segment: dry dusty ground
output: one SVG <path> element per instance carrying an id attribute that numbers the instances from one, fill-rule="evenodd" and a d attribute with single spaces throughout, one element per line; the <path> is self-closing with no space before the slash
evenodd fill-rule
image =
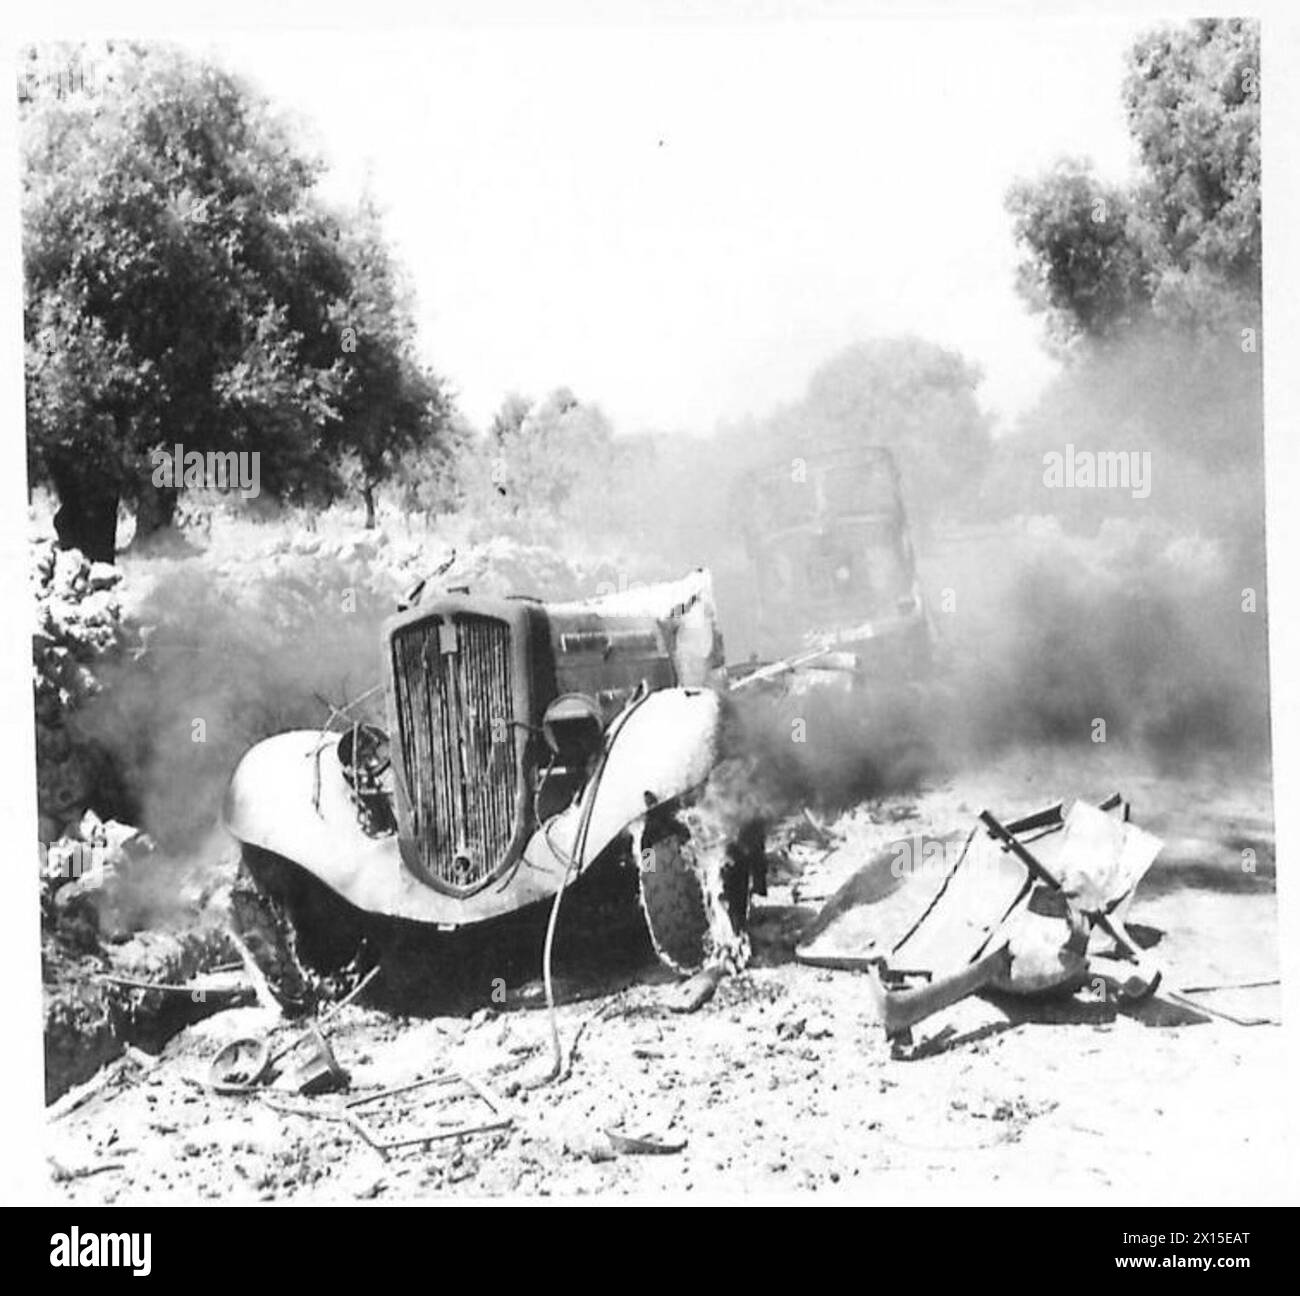
<path id="1" fill-rule="evenodd" d="M 913 1061 L 891 1059 L 859 974 L 803 968 L 791 956 L 796 932 L 861 855 L 855 847 L 810 868 L 792 885 L 776 886 L 755 915 L 755 963 L 693 1016 L 674 1015 L 664 1003 L 670 979 L 656 969 L 571 990 L 559 1016 L 566 1041 L 585 1023 L 570 1076 L 558 1083 L 505 1099 L 513 1127 L 382 1156 L 331 1115 L 341 1098 L 284 1099 L 317 1115 L 286 1114 L 258 1098 L 218 1096 L 194 1085 L 220 1041 L 267 1026 L 261 1009 L 236 1009 L 208 1019 L 172 1040 L 160 1065 L 119 1084 L 49 1127 L 49 1152 L 60 1190 L 76 1202 L 398 1200 L 453 1195 L 720 1194 L 818 1192 L 892 1202 L 1081 1200 L 1231 1203 L 1277 1199 L 1290 1167 L 1281 1114 L 1286 1091 L 1282 1034 L 1274 1025 L 1243 1026 L 1193 1013 L 1160 998 L 1132 1016 L 1086 998 L 1015 1017 L 984 1000 L 970 1000 L 924 1024 L 938 1047 Z M 1133 800 L 1135 820 L 1166 838 L 1167 848 L 1140 890 L 1129 921 L 1163 933 L 1155 949 L 1172 986 L 1269 979 L 1278 975 L 1271 799 L 1265 780 L 1201 774 L 1162 779 L 1098 748 L 1084 755 L 1024 754 L 856 813 L 882 845 L 902 835 L 963 828 L 984 804 L 1008 817 L 1058 798 L 1099 797 L 1118 786 Z M 487 1081 L 499 1095 L 547 1061 L 547 1017 L 532 986 L 506 1008 L 420 1021 L 350 1006 L 338 1018 L 331 1035 L 356 1095 L 456 1066 Z M 1279 1016 L 1280 992 L 1265 988 L 1206 996 L 1206 1002 L 1240 1015 Z M 685 1144 L 664 1156 L 615 1154 L 604 1129 Z M 1257 872 L 1241 871 L 1242 847 L 1258 851 Z M 453 1114 L 482 1119 L 483 1109 L 457 1103 Z"/>

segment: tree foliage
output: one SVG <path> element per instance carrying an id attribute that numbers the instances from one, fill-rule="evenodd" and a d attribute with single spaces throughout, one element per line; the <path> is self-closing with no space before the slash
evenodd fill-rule
<path id="1" fill-rule="evenodd" d="M 1103 340 L 1123 333 L 1147 313 L 1150 301 L 1147 279 L 1149 269 L 1135 230 L 1135 204 L 1126 190 L 1098 181 L 1088 161 L 1064 158 L 1045 176 L 1034 182 L 1014 185 L 1006 198 L 1018 243 L 1030 251 L 1017 268 L 1017 288 L 1033 310 L 1047 312 L 1052 335 L 1065 344 L 1078 334 Z"/>
<path id="2" fill-rule="evenodd" d="M 1064 160 L 1045 178 L 1015 186 L 1007 197 L 1023 255 L 1018 286 L 1031 306 L 1046 313 L 1050 333 L 1073 360 L 997 447 L 997 462 L 984 483 L 989 506 L 1057 516 L 1067 525 L 1091 532 L 1108 519 L 1156 519 L 1228 539 L 1247 569 L 1257 573 L 1262 556 L 1262 390 L 1257 339 L 1261 292 L 1259 79 L 1258 25 L 1243 20 L 1208 20 L 1150 32 L 1129 51 L 1121 96 L 1142 171 L 1132 187 L 1103 186 L 1084 163 Z M 1043 456 L 1068 445 L 1088 450 L 1111 447 L 1150 454 L 1153 485 L 1149 500 L 1123 491 L 1043 491 Z"/>
<path id="3" fill-rule="evenodd" d="M 914 521 L 922 527 L 941 513 L 960 507 L 961 492 L 982 469 L 991 446 L 988 421 L 974 396 L 982 375 L 977 367 L 956 352 L 912 335 L 859 342 L 843 349 L 815 371 L 802 400 L 781 410 L 757 432 L 763 460 L 855 445 L 881 445 L 891 447 L 902 473 L 905 498 Z M 752 459 L 754 445 L 737 444 L 737 453 Z M 739 442 L 752 442 L 754 430 L 741 430 Z"/>
<path id="4" fill-rule="evenodd" d="M 59 538 L 111 561 L 118 499 L 149 505 L 166 520 L 176 495 L 154 500 L 149 452 L 181 443 L 187 451 L 258 452 L 262 491 L 289 499 L 328 498 L 342 489 L 341 458 L 353 452 L 367 481 L 389 465 L 378 443 L 436 434 L 447 406 L 436 383 L 413 362 L 409 323 L 371 213 L 350 228 L 316 198 L 320 163 L 297 150 L 290 130 L 264 99 L 226 71 L 166 48 L 118 47 L 102 57 L 108 72 L 82 94 L 34 97 L 25 107 L 23 199 L 28 440 L 31 476 L 52 483 L 60 496 Z M 356 345 L 344 347 L 348 326 Z"/>
<path id="5" fill-rule="evenodd" d="M 451 439 L 452 402 L 439 379 L 418 360 L 410 290 L 386 247 L 377 209 L 365 202 L 353 220 L 344 227 L 342 245 L 351 280 L 346 300 L 334 307 L 333 324 L 341 334 L 343 355 L 336 405 L 337 418 L 330 437 L 365 503 L 367 528 L 375 523 L 375 490 L 379 483 L 397 474 L 407 455 L 430 447 L 434 452 L 425 463 L 444 459 L 435 443 Z"/>
<path id="6" fill-rule="evenodd" d="M 630 444 L 615 438 L 610 421 L 598 406 L 580 400 L 569 387 L 559 387 L 535 402 L 512 392 L 494 416 L 478 451 L 478 471 L 473 474 L 475 497 L 489 515 L 540 538 L 549 531 L 573 529 L 592 535 L 618 523 L 607 506 L 620 495 L 619 486 Z"/>
<path id="7" fill-rule="evenodd" d="M 1062 345 L 1113 340 L 1146 321 L 1222 329 L 1224 318 L 1257 317 L 1261 288 L 1261 241 L 1258 26 L 1249 20 L 1212 20 L 1152 32 L 1139 40 L 1129 54 L 1122 98 L 1143 174 L 1130 189 L 1104 185 L 1081 160 L 1064 160 L 1045 176 L 1013 186 L 1006 199 L 1022 254 L 1017 287 L 1033 309 L 1047 313 L 1050 334 Z"/>
<path id="8" fill-rule="evenodd" d="M 1201 318 L 1227 295 L 1258 303 L 1261 290 L 1260 109 L 1259 27 L 1253 20 L 1202 20 L 1185 29 L 1164 29 L 1147 35 L 1132 49 L 1123 94 L 1127 118 L 1148 178 L 1137 193 L 1143 240 L 1151 267 L 1151 297 L 1156 314 L 1172 318 Z"/>

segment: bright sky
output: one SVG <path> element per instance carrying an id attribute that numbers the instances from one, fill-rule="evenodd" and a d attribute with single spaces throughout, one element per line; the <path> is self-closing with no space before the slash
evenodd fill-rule
<path id="1" fill-rule="evenodd" d="M 1127 175 L 1132 156 L 1119 99 L 1124 50 L 1151 19 L 703 22 L 652 26 L 458 28 L 420 33 L 258 33 L 205 46 L 301 118 L 332 168 L 329 195 L 352 200 L 368 181 L 416 287 L 426 356 L 459 392 L 462 408 L 481 426 L 509 389 L 537 395 L 561 383 L 603 406 L 620 429 L 709 430 L 716 422 L 799 396 L 812 370 L 847 342 L 908 331 L 955 347 L 984 367 L 983 404 L 1004 416 L 1023 408 L 1052 373 L 1039 330 L 1013 292 L 1014 254 L 1002 197 L 1013 178 L 1038 172 L 1063 153 L 1090 155 L 1107 176 Z"/>

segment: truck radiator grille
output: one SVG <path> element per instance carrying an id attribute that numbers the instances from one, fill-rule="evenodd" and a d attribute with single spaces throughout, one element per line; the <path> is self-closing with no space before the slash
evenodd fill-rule
<path id="1" fill-rule="evenodd" d="M 462 613 L 452 618 L 430 620 L 395 631 L 392 642 L 395 707 L 418 856 L 432 879 L 457 893 L 467 893 L 489 881 L 506 861 L 514 833 L 519 774 L 516 748 L 510 626 L 493 618 Z"/>

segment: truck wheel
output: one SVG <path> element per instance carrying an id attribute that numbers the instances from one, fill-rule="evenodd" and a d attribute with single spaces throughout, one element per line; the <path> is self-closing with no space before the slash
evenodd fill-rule
<path id="1" fill-rule="evenodd" d="M 723 840 L 714 841 L 699 817 L 690 807 L 678 812 L 649 845 L 644 838 L 638 860 L 640 906 L 657 956 L 671 969 L 688 974 L 710 965 L 737 972 L 747 964 L 750 951 L 747 927 L 752 886 L 751 870 Z"/>
<path id="2" fill-rule="evenodd" d="M 270 852 L 244 844 L 239 871 L 230 897 L 235 927 L 286 1013 L 292 1016 L 309 1012 L 319 1003 L 345 996 L 370 967 L 363 916 L 299 866 Z"/>
<path id="3" fill-rule="evenodd" d="M 702 967 L 706 958 L 709 927 L 707 907 L 696 861 L 689 840 L 674 832 L 661 838 L 642 852 L 638 865 L 640 903 L 653 946 L 660 960 L 675 971 L 692 972 Z"/>

